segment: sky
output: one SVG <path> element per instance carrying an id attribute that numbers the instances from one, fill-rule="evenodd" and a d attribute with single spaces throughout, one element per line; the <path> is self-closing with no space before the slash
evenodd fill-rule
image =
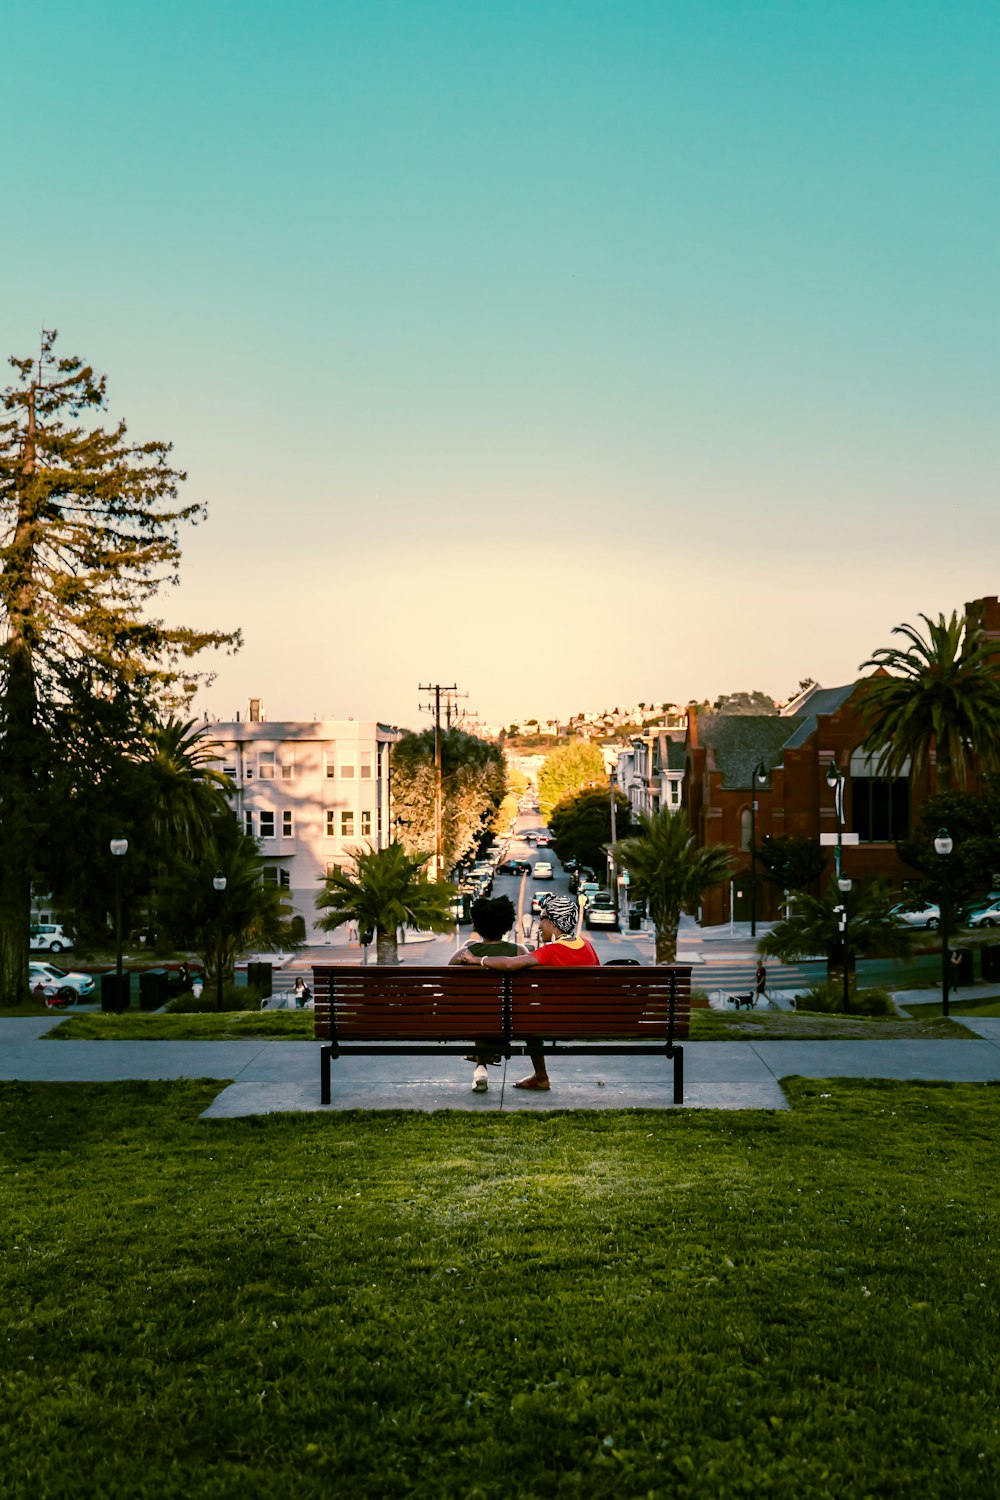
<path id="1" fill-rule="evenodd" d="M 170 0 L 52 0 L 41 8 L 0 0 L 6 64 L 0 111 L 6 148 L 0 255 L 0 354 L 30 355 L 44 326 L 109 377 L 109 417 L 124 416 L 135 439 L 166 438 L 208 520 L 184 535 L 181 583 L 159 600 L 164 619 L 245 633 L 242 652 L 207 663 L 218 672 L 193 709 L 227 719 L 258 695 L 270 720 L 357 717 L 423 728 L 424 684 L 458 685 L 466 709 L 490 725 L 648 701 L 684 702 L 755 688 L 787 700 L 803 678 L 846 683 L 898 625 L 1000 592 L 1000 297 L 1000 8 L 991 0 L 605 0 Z"/>

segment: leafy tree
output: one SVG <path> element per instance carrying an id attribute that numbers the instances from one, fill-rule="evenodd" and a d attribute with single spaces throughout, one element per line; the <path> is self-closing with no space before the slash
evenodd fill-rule
<path id="1" fill-rule="evenodd" d="M 332 931 L 347 923 L 356 923 L 361 940 L 366 946 L 375 936 L 378 965 L 397 964 L 397 932 L 401 926 L 416 930 L 450 932 L 455 924 L 450 911 L 451 887 L 427 881 L 424 869 L 430 857 L 427 853 L 412 855 L 397 841 L 383 849 L 351 850 L 355 872 L 335 871 L 328 875 L 315 904 L 327 913 L 318 924 L 324 931 Z"/>
<path id="2" fill-rule="evenodd" d="M 1000 641 L 986 639 L 982 628 L 954 611 L 949 620 L 941 613 L 936 622 L 921 614 L 927 628 L 926 639 L 913 625 L 903 624 L 892 631 L 909 641 L 909 649 L 879 648 L 862 667 L 877 667 L 880 673 L 859 683 L 857 702 L 866 727 L 865 749 L 879 756 L 879 768 L 885 776 L 901 776 L 907 759 L 911 760 L 914 777 L 921 774 L 932 747 L 936 750 L 937 791 L 944 793 L 966 784 L 974 768 L 977 755 L 984 768 L 995 768 L 1000 762 Z"/>
<path id="3" fill-rule="evenodd" d="M 56 357 L 55 333 L 44 332 L 38 357 L 10 360 L 18 379 L 3 392 L 0 425 L 0 835 L 5 858 L 0 863 L 0 1004 L 17 1003 L 26 992 L 31 883 L 34 878 L 47 887 L 59 872 L 58 846 L 78 788 L 91 785 L 96 773 L 113 781 L 115 764 L 160 705 L 185 699 L 200 678 L 193 661 L 205 647 L 237 646 L 239 635 L 170 627 L 148 615 L 148 607 L 163 583 L 176 581 L 180 525 L 202 518 L 203 506 L 177 504 L 178 486 L 184 476 L 169 464 L 169 446 L 161 442 L 132 443 L 122 422 L 109 429 L 96 425 L 93 415 L 105 405 L 105 379 L 77 357 Z"/>
<path id="4" fill-rule="evenodd" d="M 921 807 L 919 822 L 911 838 L 897 842 L 897 849 L 904 862 L 925 877 L 923 891 L 929 900 L 938 902 L 945 896 L 945 877 L 949 899 L 958 906 L 995 889 L 1000 868 L 1000 776 L 986 776 L 981 792 L 955 791 L 929 798 Z M 934 838 L 943 826 L 955 842 L 947 863 L 947 875 L 941 858 L 934 849 Z"/>
<path id="5" fill-rule="evenodd" d="M 500 747 L 454 727 L 441 733 L 443 850 L 446 869 L 453 866 L 477 849 L 482 839 L 491 828 L 506 791 L 506 763 Z M 434 760 L 434 731 L 430 729 L 418 734 L 407 734 L 392 751 L 392 799 L 402 841 L 409 852 L 434 854 L 436 774 Z"/>
<path id="6" fill-rule="evenodd" d="M 827 862 L 827 855 L 817 839 L 764 835 L 756 851 L 757 860 L 767 878 L 784 890 L 801 890 L 811 885 L 822 876 Z"/>
<path id="7" fill-rule="evenodd" d="M 732 867 L 731 852 L 723 845 L 697 846 L 686 813 L 663 809 L 656 814 L 640 813 L 640 834 L 616 842 L 612 848 L 616 863 L 630 871 L 632 895 L 647 900 L 655 928 L 655 960 L 657 964 L 675 962 L 678 926 L 682 912 L 697 905 L 705 891 L 729 878 Z"/>
<path id="8" fill-rule="evenodd" d="M 538 779 L 539 811 L 546 821 L 557 804 L 587 787 L 598 785 L 608 787 L 608 777 L 603 755 L 593 742 L 576 739 L 552 751 L 545 759 L 540 770 Z"/>
<path id="9" fill-rule="evenodd" d="M 759 715 L 778 714 L 777 705 L 770 696 L 758 690 L 743 691 L 722 695 L 714 701 L 715 712 L 731 715 Z"/>
<path id="10" fill-rule="evenodd" d="M 912 953 L 913 931 L 889 913 L 894 897 L 883 882 L 874 882 L 865 886 L 855 880 L 849 892 L 842 894 L 834 877 L 820 898 L 801 891 L 794 896 L 790 916 L 776 923 L 758 942 L 758 954 L 776 958 L 784 962 L 794 962 L 818 955 L 826 956 L 829 980 L 833 967 L 842 965 L 844 954 L 839 908 L 845 904 L 847 909 L 847 947 L 854 957 L 906 958 Z"/>
<path id="11" fill-rule="evenodd" d="M 605 869 L 607 852 L 612 836 L 609 792 L 599 788 L 589 788 L 561 801 L 552 811 L 547 820 L 556 853 L 562 861 L 573 857 L 582 866 L 599 873 Z M 632 832 L 631 809 L 628 800 L 621 791 L 616 791 L 616 832 L 623 838 Z"/>
<path id="12" fill-rule="evenodd" d="M 214 816 L 208 835 L 187 858 L 179 858 L 166 874 L 161 892 L 160 916 L 177 946 L 195 951 L 201 959 L 208 977 L 217 976 L 220 955 L 223 978 L 231 980 L 237 955 L 249 947 L 294 947 L 293 917 L 289 892 L 264 876 L 267 868 L 255 840 L 243 833 L 229 810 Z M 212 880 L 220 870 L 228 881 L 223 892 L 216 891 Z"/>

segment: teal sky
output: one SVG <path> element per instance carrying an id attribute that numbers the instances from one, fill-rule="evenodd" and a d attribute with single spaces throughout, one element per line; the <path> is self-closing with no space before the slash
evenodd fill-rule
<path id="1" fill-rule="evenodd" d="M 3 6 L 5 179 L 0 352 L 29 354 L 44 324 L 110 376 L 111 407 L 137 438 L 168 437 L 210 519 L 187 538 L 182 586 L 163 601 L 171 618 L 245 631 L 246 645 L 196 706 L 227 718 L 259 694 L 270 718 L 351 715 L 418 724 L 419 683 L 457 682 L 486 721 L 759 687 L 783 699 L 809 674 L 828 685 L 847 680 L 898 623 L 1000 591 L 1000 374 L 1000 7 L 993 3 L 769 3 L 763 0 L 304 3 L 58 0 L 43 7 Z"/>

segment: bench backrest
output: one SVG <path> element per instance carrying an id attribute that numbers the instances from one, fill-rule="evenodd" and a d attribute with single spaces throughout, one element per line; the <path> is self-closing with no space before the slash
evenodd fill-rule
<path id="1" fill-rule="evenodd" d="M 521 1039 L 538 1036 L 551 1040 L 599 1038 L 646 1041 L 682 1040 L 689 1033 L 691 970 L 689 965 L 595 968 L 499 971 L 457 966 L 446 967 L 330 965 L 314 968 L 315 1035 L 323 1040 L 358 1041 L 470 1040 L 477 1037 Z"/>
<path id="2" fill-rule="evenodd" d="M 329 1040 L 467 1040 L 474 1036 L 497 1037 L 504 1035 L 505 989 L 501 973 L 469 967 L 380 966 L 340 965 L 314 968 L 315 1036 Z"/>
<path id="3" fill-rule="evenodd" d="M 687 965 L 548 969 L 532 968 L 511 972 L 511 1024 L 513 1036 L 541 1035 L 552 1040 L 594 1037 L 659 1041 L 667 1034 L 673 1001 L 672 1039 L 682 1040 L 688 1034 L 690 1014 L 691 967 Z"/>

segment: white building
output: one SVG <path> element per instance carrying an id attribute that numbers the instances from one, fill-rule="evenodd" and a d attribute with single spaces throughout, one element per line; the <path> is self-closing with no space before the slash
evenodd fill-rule
<path id="1" fill-rule="evenodd" d="M 361 846 L 385 847 L 391 840 L 390 747 L 401 738 L 401 731 L 373 721 L 338 720 L 266 722 L 257 700 L 251 700 L 249 718 L 206 725 L 206 737 L 222 747 L 216 764 L 236 783 L 235 810 L 244 830 L 258 841 L 265 864 L 265 877 L 288 889 L 296 912 L 303 916 L 308 940 L 323 941 L 326 935 L 318 930 L 315 900 L 324 878 L 335 866 L 350 867 L 350 849 Z"/>

